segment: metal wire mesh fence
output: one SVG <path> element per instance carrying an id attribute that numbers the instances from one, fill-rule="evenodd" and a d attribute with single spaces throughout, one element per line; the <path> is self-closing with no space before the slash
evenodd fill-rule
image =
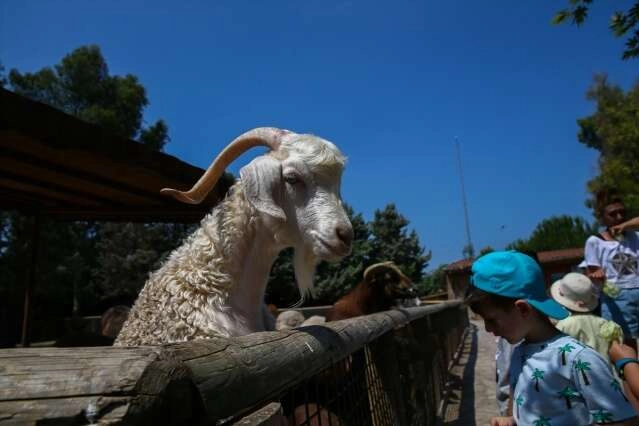
<path id="1" fill-rule="evenodd" d="M 271 417 L 272 423 L 266 423 L 248 420 L 238 423 L 237 418 L 228 419 L 222 424 L 275 424 L 302 426 L 374 426 L 413 425 L 428 426 L 436 424 L 439 408 L 443 397 L 449 366 L 454 357 L 468 323 L 465 310 L 455 306 L 413 320 L 372 340 L 345 357 L 334 361 L 327 367 L 312 376 L 302 380 L 279 393 L 273 400 L 278 402 L 281 407 L 276 417 Z"/>

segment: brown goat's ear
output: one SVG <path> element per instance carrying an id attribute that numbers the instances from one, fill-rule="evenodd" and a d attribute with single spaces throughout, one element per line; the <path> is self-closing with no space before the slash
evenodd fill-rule
<path id="1" fill-rule="evenodd" d="M 240 170 L 240 174 L 247 199 L 257 210 L 261 212 L 282 220 L 286 219 L 284 211 L 280 206 L 282 199 L 282 178 L 281 165 L 280 161 L 270 156 L 264 155 L 256 158 L 251 162 Z"/>

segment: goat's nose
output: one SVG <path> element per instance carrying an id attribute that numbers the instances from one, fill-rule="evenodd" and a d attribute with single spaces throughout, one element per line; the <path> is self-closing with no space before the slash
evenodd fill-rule
<path id="1" fill-rule="evenodd" d="M 339 239 L 345 246 L 350 247 L 352 243 L 354 237 L 353 230 L 351 226 L 341 225 L 336 227 L 336 233 Z"/>

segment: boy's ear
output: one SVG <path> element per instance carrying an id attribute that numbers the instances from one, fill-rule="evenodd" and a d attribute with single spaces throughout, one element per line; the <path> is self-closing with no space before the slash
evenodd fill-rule
<path id="1" fill-rule="evenodd" d="M 517 309 L 522 316 L 526 317 L 530 315 L 533 311 L 534 309 L 526 300 L 522 299 L 519 299 L 514 302 L 515 309 Z"/>

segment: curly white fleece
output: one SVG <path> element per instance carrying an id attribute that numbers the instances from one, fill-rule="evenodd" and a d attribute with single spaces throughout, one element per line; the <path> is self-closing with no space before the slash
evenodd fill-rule
<path id="1" fill-rule="evenodd" d="M 201 225 L 182 245 L 172 253 L 160 269 L 151 273 L 114 345 L 122 346 L 155 344 L 184 341 L 216 335 L 229 336 L 238 334 L 229 327 L 233 323 L 228 317 L 234 314 L 225 306 L 233 283 L 233 277 L 240 275 L 239 264 L 246 247 L 253 238 L 257 217 L 256 211 L 245 198 L 242 188 L 242 182 L 238 180 L 232 187 L 227 198 L 202 220 Z M 242 317 L 235 317 L 236 321 L 242 322 Z"/>

